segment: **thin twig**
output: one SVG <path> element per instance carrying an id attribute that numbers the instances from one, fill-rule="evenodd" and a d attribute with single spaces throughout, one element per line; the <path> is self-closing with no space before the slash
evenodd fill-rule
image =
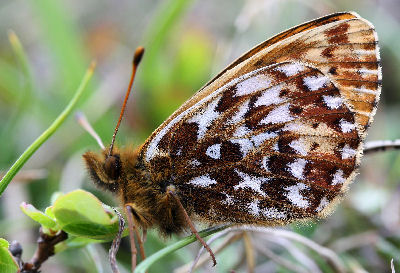
<path id="1" fill-rule="evenodd" d="M 33 257 L 29 262 L 23 263 L 21 271 L 27 273 L 38 273 L 41 266 L 48 258 L 54 255 L 55 245 L 67 239 L 69 235 L 63 231 L 61 231 L 55 235 L 51 235 L 44 233 L 40 227 L 40 235 L 38 241 L 37 240 L 38 245 Z"/>
<path id="2" fill-rule="evenodd" d="M 322 271 L 319 267 L 310 256 L 308 256 L 306 252 L 304 250 L 300 250 L 292 241 L 286 238 L 275 236 L 264 234 L 263 233 L 261 239 L 265 239 L 269 242 L 272 242 L 281 246 L 287 250 L 291 255 L 305 267 L 307 268 L 307 272 L 320 273 L 322 273 Z M 260 240 L 256 240 L 257 244 L 263 246 L 265 245 L 265 242 Z"/>
<path id="3" fill-rule="evenodd" d="M 383 151 L 395 149 L 400 149 L 400 139 L 395 139 L 397 140 L 386 140 L 370 141 L 364 144 L 364 154 L 371 154 L 371 153 Z"/>
<path id="4" fill-rule="evenodd" d="M 293 232 L 285 230 L 279 230 L 268 228 L 263 228 L 264 232 L 268 232 L 276 236 L 281 236 L 301 243 L 315 251 L 320 255 L 327 259 L 328 263 L 334 268 L 335 272 L 345 272 L 345 268 L 343 264 L 337 255 L 331 250 L 318 244 L 311 240 L 305 237 Z M 258 230 L 253 230 L 256 231 Z"/>
<path id="5" fill-rule="evenodd" d="M 249 273 L 253 273 L 254 272 L 255 264 L 255 260 L 254 245 L 250 236 L 248 232 L 244 232 L 243 235 L 243 240 L 245 248 L 246 258 L 248 270 Z"/>
<path id="6" fill-rule="evenodd" d="M 262 227 L 242 226 L 240 227 L 235 227 L 229 228 L 219 233 L 220 234 L 225 234 L 229 232 L 236 231 L 249 231 L 256 232 L 267 233 L 273 236 L 282 237 L 299 242 L 310 248 L 326 259 L 328 263 L 332 266 L 335 271 L 340 273 L 345 272 L 345 268 L 343 264 L 337 255 L 331 250 L 318 244 L 311 240 L 296 233 L 290 231 L 278 229 Z"/>
<path id="7" fill-rule="evenodd" d="M 374 231 L 369 231 L 346 237 L 340 238 L 328 246 L 337 253 L 340 253 L 348 251 L 353 249 L 356 248 L 367 245 L 372 245 L 376 244 L 379 239 L 379 235 Z"/>
<path id="8" fill-rule="evenodd" d="M 116 255 L 118 251 L 120 244 L 122 236 L 125 226 L 125 221 L 121 214 L 120 213 L 116 208 L 113 208 L 118 217 L 119 221 L 119 229 L 117 234 L 112 243 L 111 247 L 109 251 L 109 259 L 112 270 L 113 273 L 119 273 L 119 271 L 116 260 Z"/>
<path id="9" fill-rule="evenodd" d="M 209 261 L 209 254 L 207 253 L 203 253 L 205 248 L 202 246 L 199 250 L 194 260 L 193 261 L 174 270 L 174 273 L 190 273 L 194 272 L 194 270 L 200 267 L 208 261 Z M 230 245 L 234 242 L 242 238 L 243 234 L 244 233 L 233 233 L 224 238 L 224 240 L 219 246 L 215 247 L 214 253 L 217 254 Z M 212 238 L 206 242 L 209 246 L 215 240 L 211 240 Z"/>
<path id="10" fill-rule="evenodd" d="M 304 273 L 310 272 L 303 268 L 280 256 L 276 254 L 271 250 L 265 246 L 260 244 L 256 244 L 256 248 L 259 252 L 273 261 L 277 264 L 283 266 L 283 267 L 289 269 L 290 271 Z"/>

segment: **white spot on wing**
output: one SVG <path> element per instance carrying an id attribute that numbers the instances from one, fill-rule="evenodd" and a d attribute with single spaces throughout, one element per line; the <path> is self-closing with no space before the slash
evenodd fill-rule
<path id="1" fill-rule="evenodd" d="M 207 187 L 213 184 L 216 184 L 217 182 L 216 180 L 212 179 L 207 175 L 203 175 L 203 176 L 196 177 L 190 180 L 188 183 L 193 185 L 203 187 Z"/>
<path id="2" fill-rule="evenodd" d="M 247 112 L 249 108 L 249 101 L 251 100 L 247 100 L 242 104 L 241 104 L 234 116 L 233 116 L 229 122 L 230 124 L 234 124 L 239 122 L 243 120 L 244 118 L 244 116 Z"/>
<path id="3" fill-rule="evenodd" d="M 147 148 L 146 155 L 146 161 L 150 161 L 156 154 L 160 153 L 158 146 L 158 145 L 161 140 L 173 126 L 177 123 L 197 105 L 211 98 L 211 95 L 203 99 L 195 105 L 189 108 L 177 116 L 158 132 L 149 144 Z M 215 103 L 219 101 L 220 97 L 218 98 L 219 97 L 215 98 L 214 98 L 213 102 Z M 224 86 L 220 89 L 226 88 L 226 86 Z M 214 92 L 217 93 L 218 90 Z"/>
<path id="4" fill-rule="evenodd" d="M 264 197 L 266 197 L 266 193 L 261 190 L 261 185 L 265 183 L 269 180 L 268 178 L 260 177 L 254 177 L 242 172 L 235 170 L 237 174 L 241 177 L 242 181 L 237 185 L 233 186 L 235 190 L 242 188 L 249 188 L 258 193 Z"/>
<path id="5" fill-rule="evenodd" d="M 319 212 L 323 210 L 329 203 L 328 199 L 325 197 L 323 197 L 320 202 L 319 206 L 316 209 L 317 212 Z"/>
<path id="6" fill-rule="evenodd" d="M 357 55 L 375 55 L 375 51 L 373 50 L 357 49 L 353 50 L 353 52 Z"/>
<path id="7" fill-rule="evenodd" d="M 354 88 L 353 90 L 357 92 L 369 94 L 377 95 L 377 91 L 365 88 L 365 86 L 361 86 L 361 88 Z"/>
<path id="8" fill-rule="evenodd" d="M 329 82 L 329 78 L 325 76 L 321 75 L 317 75 L 319 76 L 313 76 L 305 77 L 303 80 L 305 86 L 311 91 L 315 91 L 325 86 Z"/>
<path id="9" fill-rule="evenodd" d="M 283 73 L 287 76 L 292 76 L 299 73 L 303 71 L 305 67 L 302 65 L 298 63 L 288 63 L 290 64 L 280 65 L 278 66 L 274 69 Z"/>
<path id="10" fill-rule="evenodd" d="M 238 84 L 237 83 L 237 87 L 236 96 L 241 96 L 246 95 L 265 89 L 269 87 L 271 83 L 271 80 L 266 76 L 262 74 L 246 79 Z"/>
<path id="11" fill-rule="evenodd" d="M 305 165 L 306 167 L 307 162 L 306 160 L 302 158 L 299 158 L 294 161 L 286 165 L 290 168 L 289 169 L 290 173 L 295 177 L 299 179 L 304 179 L 303 173 L 304 171 Z"/>
<path id="12" fill-rule="evenodd" d="M 289 107 L 290 105 L 289 103 L 280 106 L 270 111 L 266 117 L 260 121 L 260 124 L 268 124 L 273 123 L 271 124 L 281 123 L 293 120 L 295 118 L 290 115 Z"/>
<path id="13" fill-rule="evenodd" d="M 211 125 L 211 124 L 219 115 L 219 113 L 215 111 L 216 106 L 217 106 L 220 99 L 220 97 L 214 100 L 213 100 L 207 105 L 205 109 L 202 109 L 202 111 L 194 116 L 187 121 L 189 122 L 193 122 L 197 123 L 199 128 L 198 131 L 197 139 L 202 139 L 204 136 L 208 128 L 207 127 Z"/>
<path id="14" fill-rule="evenodd" d="M 356 155 L 357 151 L 353 149 L 347 144 L 343 147 L 342 152 L 342 159 L 348 159 L 354 157 Z"/>
<path id="15" fill-rule="evenodd" d="M 259 201 L 260 200 L 256 199 L 250 203 L 248 203 L 249 208 L 249 212 L 253 215 L 255 216 L 259 216 L 259 209 L 258 205 Z"/>
<path id="16" fill-rule="evenodd" d="M 278 142 L 275 142 L 272 148 L 273 151 L 279 152 L 279 149 Z"/>
<path id="17" fill-rule="evenodd" d="M 341 97 L 337 96 L 332 96 L 324 95 L 323 97 L 322 95 L 324 103 L 331 109 L 338 109 L 343 103 L 343 99 Z"/>
<path id="18" fill-rule="evenodd" d="M 256 107 L 264 105 L 264 106 L 268 106 L 274 104 L 278 104 L 284 101 L 284 99 L 283 99 L 279 96 L 281 91 L 281 85 L 277 85 L 279 86 L 274 86 L 268 89 L 262 93 L 262 94 L 257 100 L 254 105 Z"/>
<path id="19" fill-rule="evenodd" d="M 346 180 L 343 175 L 344 175 L 343 170 L 339 169 L 338 169 L 333 176 L 332 185 L 343 184 Z"/>
<path id="20" fill-rule="evenodd" d="M 357 72 L 362 75 L 378 75 L 378 71 L 377 70 L 363 69 L 365 68 L 358 70 Z"/>
<path id="21" fill-rule="evenodd" d="M 298 207 L 302 208 L 306 208 L 309 206 L 309 202 L 305 199 L 304 198 L 300 192 L 300 190 L 303 190 L 308 189 L 310 188 L 306 185 L 302 183 L 299 183 L 296 185 L 283 188 L 287 191 L 288 191 L 285 195 L 292 204 Z"/>
<path id="22" fill-rule="evenodd" d="M 285 124 L 285 126 L 281 129 L 284 131 L 289 131 L 298 132 L 302 130 L 304 126 L 305 125 L 300 124 L 296 122 L 291 122 L 293 123 L 289 123 Z"/>
<path id="23" fill-rule="evenodd" d="M 287 216 L 285 212 L 279 211 L 278 209 L 271 207 L 273 208 L 266 208 L 261 210 L 262 215 L 267 218 L 272 219 L 285 219 Z"/>
<path id="24" fill-rule="evenodd" d="M 339 124 L 342 131 L 342 132 L 346 133 L 350 132 L 355 129 L 355 124 L 349 122 L 343 119 L 341 119 Z"/>
<path id="25" fill-rule="evenodd" d="M 246 127 L 245 125 L 242 125 L 236 129 L 233 135 L 235 137 L 241 137 L 246 135 L 252 132 L 251 131 L 251 130 Z"/>
<path id="26" fill-rule="evenodd" d="M 265 132 L 251 137 L 251 139 L 256 147 L 258 147 L 266 141 L 266 140 L 274 138 L 278 136 L 278 134 L 274 132 Z"/>
<path id="27" fill-rule="evenodd" d="M 228 193 L 223 192 L 223 194 L 225 194 L 226 199 L 221 201 L 222 204 L 229 205 L 234 205 L 234 200 L 235 200 L 232 196 L 227 194 Z"/>
<path id="28" fill-rule="evenodd" d="M 294 140 L 288 145 L 293 149 L 299 154 L 303 156 L 307 155 L 308 151 L 308 148 L 304 142 L 304 139 L 300 138 L 295 140 Z"/>
<path id="29" fill-rule="evenodd" d="M 262 160 L 262 166 L 264 169 L 265 170 L 269 172 L 268 164 L 269 162 L 269 158 L 268 156 L 264 156 Z"/>
<path id="30" fill-rule="evenodd" d="M 206 151 L 206 155 L 214 159 L 219 159 L 220 157 L 220 152 L 221 144 L 215 144 L 210 146 L 209 146 Z"/>

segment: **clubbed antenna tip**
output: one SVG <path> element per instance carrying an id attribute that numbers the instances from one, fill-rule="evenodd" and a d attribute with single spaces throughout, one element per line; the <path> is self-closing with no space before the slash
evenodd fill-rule
<path id="1" fill-rule="evenodd" d="M 137 66 L 140 62 L 144 53 L 145 50 L 144 47 L 139 46 L 135 51 L 133 61 L 133 65 Z"/>

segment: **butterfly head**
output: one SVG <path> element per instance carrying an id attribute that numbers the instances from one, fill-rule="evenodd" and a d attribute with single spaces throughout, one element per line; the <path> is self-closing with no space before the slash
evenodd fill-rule
<path id="1" fill-rule="evenodd" d="M 104 149 L 101 153 L 87 152 L 83 155 L 84 159 L 89 172 L 94 182 L 101 187 L 111 191 L 112 192 L 117 192 L 120 184 L 124 177 L 122 166 L 122 161 L 121 156 L 117 148 L 114 148 L 114 152 L 110 155 L 108 149 Z"/>

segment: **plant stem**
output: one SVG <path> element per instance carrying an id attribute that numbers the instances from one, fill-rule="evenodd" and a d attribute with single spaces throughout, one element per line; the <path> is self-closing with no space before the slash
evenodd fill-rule
<path id="1" fill-rule="evenodd" d="M 30 145 L 11 167 L 7 172 L 0 182 L 0 197 L 13 178 L 26 162 L 43 143 L 60 127 L 65 120 L 71 113 L 74 107 L 77 103 L 79 99 L 86 87 L 89 81 L 93 74 L 95 66 L 95 62 L 92 63 L 86 72 L 74 96 L 71 100 L 67 106 L 62 112 L 46 130 Z"/>

